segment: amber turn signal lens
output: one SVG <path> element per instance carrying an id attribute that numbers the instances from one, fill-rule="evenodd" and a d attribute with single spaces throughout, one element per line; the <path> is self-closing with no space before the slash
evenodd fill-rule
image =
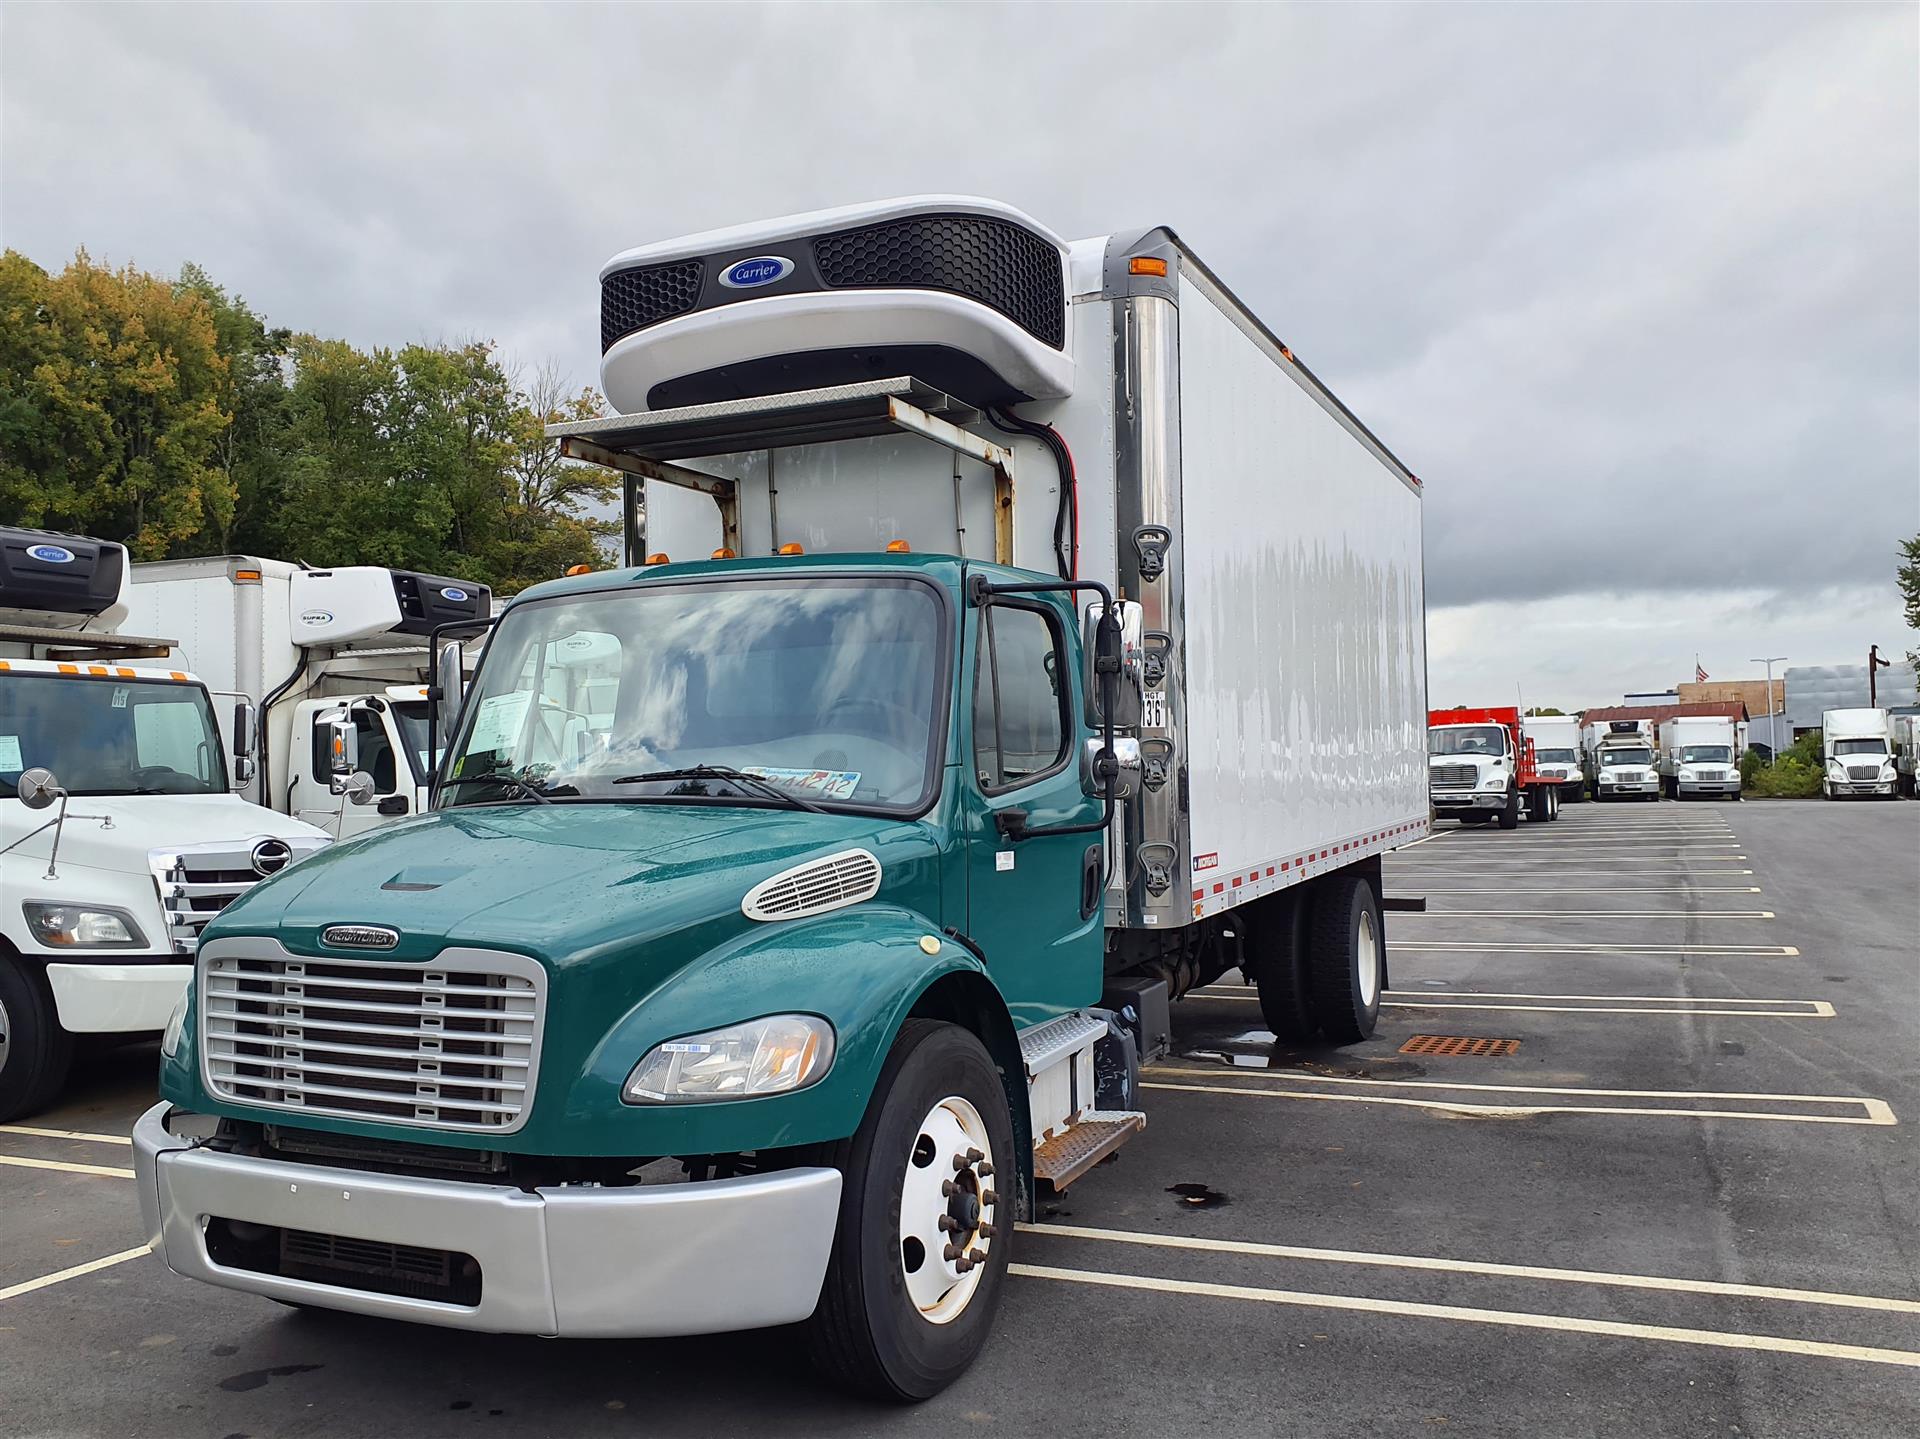
<path id="1" fill-rule="evenodd" d="M 1129 259 L 1129 273 L 1136 275 L 1146 275 L 1164 277 L 1168 274 L 1168 263 L 1164 258 L 1137 256 Z"/>
<path id="2" fill-rule="evenodd" d="M 656 552 L 648 554 L 644 562 L 648 566 L 669 563 L 669 555 L 664 552 Z"/>
<path id="3" fill-rule="evenodd" d="M 791 555 L 801 555 L 805 553 L 804 549 L 799 543 L 789 543 L 779 546 L 777 553 L 784 556 Z"/>

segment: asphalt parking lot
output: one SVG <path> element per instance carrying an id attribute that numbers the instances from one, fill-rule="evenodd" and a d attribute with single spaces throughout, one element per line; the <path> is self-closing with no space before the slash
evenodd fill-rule
<path id="1" fill-rule="evenodd" d="M 305 1312 L 175 1279 L 142 1247 L 124 1137 L 152 1093 L 151 1049 L 96 1060 L 62 1108 L 0 1134 L 0 1430 L 24 1436 L 748 1433 L 1784 1435 L 1920 1433 L 1920 804 L 1572 805 L 1553 826 L 1464 829 L 1451 825 L 1387 862 L 1387 893 L 1428 896 L 1428 912 L 1389 914 L 1391 984 L 1379 1034 L 1344 1052 L 1278 1050 L 1236 975 L 1176 1007 L 1176 1054 L 1149 1072 L 1149 1131 L 1022 1231 L 998 1334 L 974 1371 L 929 1405 L 902 1411 L 851 1401 L 816 1382 L 790 1333 L 650 1343 L 567 1342 L 476 1336 Z M 1416 1034 L 1443 1041 L 1514 1040 L 1511 1053 L 1403 1053 Z"/>

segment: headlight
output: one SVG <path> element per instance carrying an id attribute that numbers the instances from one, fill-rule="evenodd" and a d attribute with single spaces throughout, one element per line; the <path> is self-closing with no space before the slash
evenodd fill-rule
<path id="1" fill-rule="evenodd" d="M 30 901 L 23 903 L 23 911 L 29 930 L 40 943 L 48 947 L 82 949 L 146 948 L 147 941 L 131 914 L 116 908 L 91 908 L 59 903 Z"/>
<path id="2" fill-rule="evenodd" d="M 816 1083 L 831 1068 L 835 1032 L 825 1020 L 809 1015 L 782 1013 L 664 1042 L 647 1053 L 632 1072 L 623 1089 L 623 1098 L 632 1104 L 718 1101 L 792 1092 Z"/>
<path id="3" fill-rule="evenodd" d="M 171 1059 L 177 1054 L 183 1035 L 189 1000 L 189 986 L 183 985 L 180 995 L 167 1020 L 160 1047 L 163 1057 Z"/>

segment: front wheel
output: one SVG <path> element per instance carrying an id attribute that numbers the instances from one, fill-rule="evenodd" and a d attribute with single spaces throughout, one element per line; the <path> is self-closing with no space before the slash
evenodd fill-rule
<path id="1" fill-rule="evenodd" d="M 43 976 L 0 947 L 0 1124 L 44 1110 L 64 1084 L 72 1061 L 72 1038 L 59 1024 L 56 1007 Z"/>
<path id="2" fill-rule="evenodd" d="M 1520 812 L 1520 803 L 1518 790 L 1509 792 L 1504 808 L 1499 812 L 1499 825 L 1502 830 L 1514 830 L 1518 827 Z"/>
<path id="3" fill-rule="evenodd" d="M 845 1386 L 897 1401 L 919 1402 L 939 1393 L 963 1373 L 984 1346 L 1000 1298 L 1012 1240 L 1018 1170 L 1007 1098 L 991 1056 L 977 1037 L 956 1025 L 909 1019 L 893 1043 L 860 1127 L 852 1137 L 829 1147 L 829 1159 L 844 1175 L 837 1230 L 819 1304 L 807 1327 L 815 1363 Z"/>

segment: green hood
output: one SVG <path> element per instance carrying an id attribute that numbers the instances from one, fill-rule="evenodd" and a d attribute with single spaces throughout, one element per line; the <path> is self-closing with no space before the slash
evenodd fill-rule
<path id="1" fill-rule="evenodd" d="M 206 939 L 235 934 L 271 934 L 292 951 L 320 954 L 319 930 L 340 923 L 386 925 L 401 932 L 397 958 L 427 959 L 449 944 L 502 948 L 528 953 L 556 969 L 618 950 L 628 955 L 648 942 L 698 926 L 716 925 L 702 949 L 747 923 L 739 904 L 752 885 L 809 857 L 855 846 L 872 848 L 892 880 L 933 857 L 935 845 L 922 826 L 895 819 L 725 805 L 562 803 L 479 806 L 441 811 L 330 847 L 273 882 L 256 887 L 209 926 Z"/>

